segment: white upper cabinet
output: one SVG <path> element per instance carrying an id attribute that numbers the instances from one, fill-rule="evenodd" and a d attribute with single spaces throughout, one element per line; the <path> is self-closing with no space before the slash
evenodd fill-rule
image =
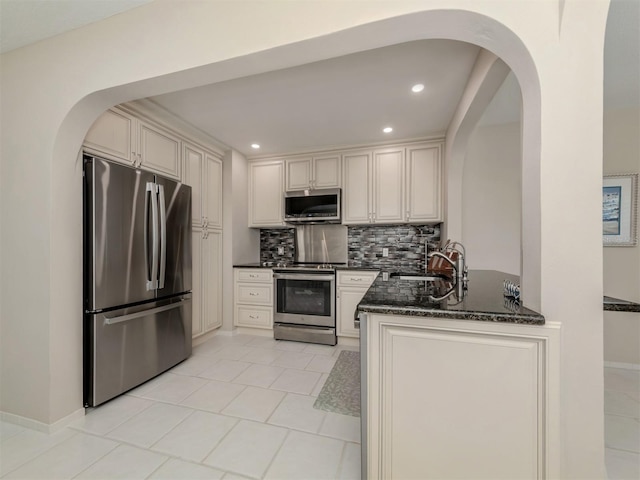
<path id="1" fill-rule="evenodd" d="M 377 150 L 373 152 L 373 178 L 372 215 L 373 223 L 400 223 L 404 221 L 404 199 L 403 195 L 404 171 L 404 148 L 392 148 L 394 149 Z"/>
<path id="2" fill-rule="evenodd" d="M 204 176 L 203 187 L 206 193 L 206 199 L 205 203 L 206 207 L 204 211 L 206 224 L 207 228 L 222 228 L 222 161 L 217 157 L 209 153 L 205 152 L 206 175 Z"/>
<path id="3" fill-rule="evenodd" d="M 259 162 L 249 163 L 249 227 L 279 227 L 284 226 L 283 215 L 284 181 L 284 160 L 274 160 L 276 161 Z"/>
<path id="4" fill-rule="evenodd" d="M 370 152 L 356 152 L 343 155 L 344 188 L 343 193 L 343 224 L 400 223 L 404 221 L 404 202 L 403 198 L 404 166 L 404 148 L 390 148 L 377 150 Z"/>
<path id="5" fill-rule="evenodd" d="M 139 161 L 138 166 L 173 178 L 180 179 L 180 139 L 169 132 L 159 127 L 140 120 L 139 127 Z"/>
<path id="6" fill-rule="evenodd" d="M 108 110 L 96 120 L 87 133 L 84 141 L 84 145 L 87 150 L 95 151 L 102 154 L 110 159 L 133 165 L 137 162 L 137 152 L 135 151 L 136 139 L 136 131 L 134 127 L 136 119 L 130 115 L 119 110 Z"/>
<path id="7" fill-rule="evenodd" d="M 436 222 L 442 220 L 442 142 L 431 142 L 408 147 L 406 151 L 405 171 L 406 179 L 405 187 L 406 195 L 406 222 Z"/>
<path id="8" fill-rule="evenodd" d="M 203 212 L 202 187 L 202 174 L 204 170 L 204 152 L 191 144 L 185 143 L 183 154 L 183 182 L 192 187 L 192 223 L 194 227 L 199 226 L 203 226 L 204 216 Z"/>
<path id="9" fill-rule="evenodd" d="M 340 186 L 340 155 L 327 155 L 323 156 L 309 156 L 285 159 L 286 171 L 286 190 L 291 191 L 309 189 L 336 188 Z"/>
<path id="10" fill-rule="evenodd" d="M 105 156 L 110 159 L 136 167 L 155 172 L 171 178 L 180 179 L 180 152 L 180 139 L 162 127 L 137 118 L 119 109 L 110 109 L 101 115 L 94 123 L 86 135 L 84 143 L 85 149 Z"/>
<path id="11" fill-rule="evenodd" d="M 291 191 L 307 189 L 311 188 L 312 180 L 312 158 L 309 157 L 302 158 L 288 159 L 285 161 L 286 171 L 286 190 Z"/>
<path id="12" fill-rule="evenodd" d="M 366 224 L 429 223 L 442 221 L 443 201 L 443 174 L 442 159 L 443 141 L 434 140 L 375 148 L 328 153 L 316 152 L 309 155 L 269 161 L 256 161 L 250 165 L 249 182 L 250 215 L 249 225 L 253 227 L 274 227 L 283 226 L 283 191 L 342 187 L 342 223 L 347 225 Z"/>
<path id="13" fill-rule="evenodd" d="M 369 175 L 371 168 L 371 152 L 356 152 L 343 155 L 343 184 L 344 186 L 342 194 L 343 224 L 367 224 L 372 223 L 370 210 L 371 182 Z"/>
<path id="14" fill-rule="evenodd" d="M 222 163 L 219 158 L 192 144 L 184 142 L 183 147 L 183 182 L 192 187 L 192 223 L 194 227 L 215 228 L 222 228 Z"/>

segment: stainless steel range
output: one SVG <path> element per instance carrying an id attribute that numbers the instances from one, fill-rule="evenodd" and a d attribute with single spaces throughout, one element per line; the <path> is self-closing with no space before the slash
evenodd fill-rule
<path id="1" fill-rule="evenodd" d="M 274 339 L 336 345 L 335 269 L 339 266 L 347 265 L 347 226 L 329 224 L 300 226 L 296 228 L 296 262 L 290 265 L 274 268 Z"/>

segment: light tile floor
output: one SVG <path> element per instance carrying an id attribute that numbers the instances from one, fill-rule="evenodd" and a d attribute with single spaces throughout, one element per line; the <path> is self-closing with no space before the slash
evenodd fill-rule
<path id="1" fill-rule="evenodd" d="M 264 337 L 239 335 L 233 337 L 217 336 L 195 348 L 191 358 L 169 371 L 122 396 L 88 412 L 84 418 L 50 436 L 5 422 L 0 422 L 0 478 L 87 479 L 239 479 L 254 478 L 277 479 L 360 479 L 359 419 L 314 409 L 313 404 L 342 348 L 278 341 Z M 640 371 L 605 368 L 605 459 L 609 480 L 640 479 Z"/>
<path id="2" fill-rule="evenodd" d="M 605 393 L 604 401 L 605 411 L 605 461 L 609 480 L 640 480 L 640 371 L 614 368 L 604 368 L 604 381 Z"/>
<path id="3" fill-rule="evenodd" d="M 313 404 L 340 352 L 347 347 L 333 347 L 275 340 L 266 337 L 238 335 L 233 337 L 217 336 L 194 348 L 193 356 L 169 371 L 120 397 L 90 411 L 81 419 L 53 435 L 48 435 L 0 421 L 0 478 L 93 479 L 247 479 L 360 479 L 360 419 L 314 409 Z"/>

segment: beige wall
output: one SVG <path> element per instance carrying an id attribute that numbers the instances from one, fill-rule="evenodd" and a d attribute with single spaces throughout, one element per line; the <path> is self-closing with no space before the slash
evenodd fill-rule
<path id="1" fill-rule="evenodd" d="M 640 108 L 604 111 L 604 174 L 640 173 Z M 604 294 L 618 298 L 640 302 L 640 246 L 630 247 L 604 247 L 603 265 L 604 269 Z M 604 312 L 604 360 L 610 362 L 640 365 L 640 313 Z"/>
<path id="2" fill-rule="evenodd" d="M 0 410 L 50 425 L 81 408 L 81 233 L 79 148 L 89 126 L 109 106 L 134 99 L 421 38 L 447 38 L 471 42 L 496 53 L 514 71 L 523 91 L 523 169 L 534 201 L 528 201 L 523 214 L 523 263 L 531 266 L 540 295 L 541 311 L 549 322 L 562 322 L 562 361 L 552 366 L 561 372 L 561 408 L 561 446 L 549 453 L 561 465 L 563 478 L 603 478 L 602 291 L 601 198 L 602 158 L 602 54 L 608 1 L 555 0 L 523 2 L 497 2 L 490 0 L 453 0 L 357 2 L 345 1 L 275 2 L 212 2 L 159 0 L 117 16 L 1 56 L 0 84 L 2 103 L 0 214 L 1 224 L 1 325 Z M 566 200 L 571 199 L 571 223 L 567 223 Z M 571 272 L 573 281 L 567 286 L 566 273 Z"/>
<path id="3" fill-rule="evenodd" d="M 468 268 L 497 270 L 520 276 L 521 222 L 522 194 L 521 187 L 521 131 L 519 122 L 499 125 L 481 125 L 476 128 L 469 140 L 464 166 L 462 186 L 462 241 L 466 248 Z"/>

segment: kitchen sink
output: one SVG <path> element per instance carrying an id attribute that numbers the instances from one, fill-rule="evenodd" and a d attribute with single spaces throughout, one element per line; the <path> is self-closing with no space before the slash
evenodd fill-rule
<path id="1" fill-rule="evenodd" d="M 444 276 L 435 275 L 431 275 L 425 274 L 426 275 L 416 274 L 392 273 L 390 277 L 396 278 L 400 280 L 415 281 L 424 281 L 426 282 L 442 280 L 445 281 L 450 279 Z"/>

